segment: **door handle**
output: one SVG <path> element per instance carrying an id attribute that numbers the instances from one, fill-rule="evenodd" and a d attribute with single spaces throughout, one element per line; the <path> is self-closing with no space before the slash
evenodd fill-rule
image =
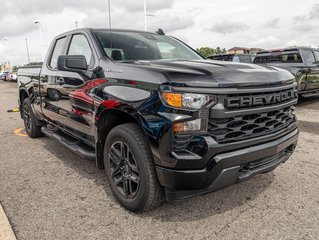
<path id="1" fill-rule="evenodd" d="M 57 80 L 57 84 L 61 85 L 65 84 L 65 82 L 63 78 L 61 78 Z"/>

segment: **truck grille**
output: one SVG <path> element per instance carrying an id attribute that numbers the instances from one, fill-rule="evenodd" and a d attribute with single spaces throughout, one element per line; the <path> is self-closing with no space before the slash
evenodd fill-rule
<path id="1" fill-rule="evenodd" d="M 274 106 L 280 104 L 285 103 L 297 98 L 297 91 L 294 87 L 289 89 L 262 93 L 254 93 L 246 94 L 248 93 L 233 94 L 229 94 L 226 96 L 222 97 L 221 101 L 223 102 L 225 106 L 228 110 L 243 109 L 248 109 L 253 107 Z"/>
<path id="2" fill-rule="evenodd" d="M 282 109 L 267 112 L 247 114 L 229 118 L 210 118 L 208 125 L 208 131 L 211 136 L 219 143 L 225 143 L 243 140 L 260 136 L 276 132 L 281 130 L 287 127 L 296 120 L 293 114 L 294 106 L 290 106 Z"/>

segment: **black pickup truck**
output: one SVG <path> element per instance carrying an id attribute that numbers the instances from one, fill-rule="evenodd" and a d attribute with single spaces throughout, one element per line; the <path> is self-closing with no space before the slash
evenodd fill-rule
<path id="1" fill-rule="evenodd" d="M 54 39 L 41 68 L 20 68 L 18 73 L 19 91 L 19 104 L 27 133 L 32 138 L 46 135 L 56 140 L 80 156 L 94 159 L 98 168 L 105 170 L 110 187 L 118 201 L 129 210 L 139 212 L 153 208 L 164 200 L 178 200 L 213 191 L 247 179 L 257 174 L 269 172 L 290 157 L 294 150 L 298 139 L 298 131 L 294 114 L 294 106 L 297 101 L 296 83 L 294 77 L 287 71 L 272 67 L 206 60 L 181 41 L 163 34 L 138 31 L 97 29 L 79 29 L 59 35 Z"/>
<path id="2" fill-rule="evenodd" d="M 296 77 L 298 84 L 298 94 L 301 96 L 310 96 L 319 95 L 319 50 L 307 47 L 292 47 L 290 48 L 272 50 L 260 52 L 257 55 L 253 63 L 260 64 L 265 64 L 285 69 L 292 73 Z"/>

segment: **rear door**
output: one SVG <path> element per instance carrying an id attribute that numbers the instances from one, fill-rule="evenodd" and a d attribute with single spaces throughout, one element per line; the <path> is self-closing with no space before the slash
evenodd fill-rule
<path id="1" fill-rule="evenodd" d="M 57 69 L 57 60 L 59 55 L 63 54 L 65 47 L 66 41 L 66 37 L 63 37 L 56 39 L 49 53 L 48 61 L 43 65 L 39 82 L 39 90 L 41 98 L 41 110 L 45 118 L 52 122 L 57 122 L 59 114 L 58 111 L 58 101 L 61 97 L 57 89 L 57 85 L 59 84 L 59 80 L 57 77 L 58 70 Z"/>

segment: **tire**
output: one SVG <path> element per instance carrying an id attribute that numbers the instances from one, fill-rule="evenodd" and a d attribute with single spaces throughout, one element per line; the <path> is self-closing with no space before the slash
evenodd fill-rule
<path id="1" fill-rule="evenodd" d="M 36 119 L 35 115 L 32 110 L 31 105 L 29 98 L 26 98 L 23 103 L 21 111 L 22 111 L 22 114 L 26 131 L 29 137 L 34 138 L 42 137 L 44 135 L 41 131 L 41 126 L 38 126 L 36 123 Z"/>
<path id="2" fill-rule="evenodd" d="M 164 198 L 163 190 L 159 183 L 156 173 L 152 154 L 146 138 L 141 129 L 137 124 L 131 123 L 127 123 L 116 127 L 111 130 L 106 140 L 104 148 L 104 163 L 106 175 L 111 189 L 118 202 L 127 209 L 134 212 L 142 212 L 153 209 L 161 204 Z"/>

